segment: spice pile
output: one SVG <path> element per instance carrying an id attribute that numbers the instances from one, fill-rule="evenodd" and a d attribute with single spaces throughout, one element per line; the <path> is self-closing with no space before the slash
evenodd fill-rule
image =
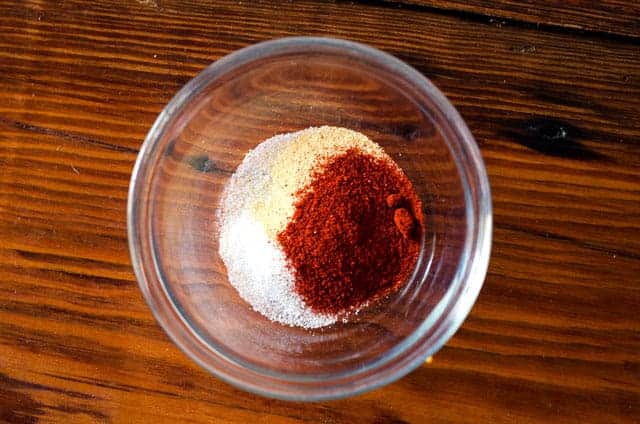
<path id="1" fill-rule="evenodd" d="M 400 288 L 411 275 L 419 254 L 424 222 L 421 203 L 406 175 L 380 147 L 362 134 L 348 129 L 324 126 L 272 137 L 249 152 L 226 186 L 220 210 L 220 254 L 227 268 L 229 280 L 243 298 L 257 311 L 274 321 L 289 325 L 313 328 L 329 325 Z"/>

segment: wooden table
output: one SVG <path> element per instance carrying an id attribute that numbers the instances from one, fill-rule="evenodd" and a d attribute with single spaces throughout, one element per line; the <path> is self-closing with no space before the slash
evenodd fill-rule
<path id="1" fill-rule="evenodd" d="M 310 422 L 314 423 L 529 422 L 640 422 L 640 3 L 631 0 L 571 1 L 424 0 L 344 2 L 184 2 L 157 0 L 79 1 L 6 0 L 0 6 L 0 421 L 13 423 L 78 422 Z M 125 209 L 129 176 L 141 142 L 158 113 L 179 88 L 211 62 L 236 49 L 261 40 L 296 34 L 335 36 L 365 42 L 407 61 L 438 85 L 462 113 L 482 149 L 492 186 L 495 216 L 494 243 L 488 277 L 478 301 L 462 328 L 429 364 L 385 388 L 347 400 L 304 404 L 266 399 L 237 390 L 202 371 L 174 346 L 155 322 L 134 280 L 127 247 Z"/>

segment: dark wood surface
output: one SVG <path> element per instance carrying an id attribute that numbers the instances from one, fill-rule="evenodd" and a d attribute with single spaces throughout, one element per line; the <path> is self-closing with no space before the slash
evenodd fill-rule
<path id="1" fill-rule="evenodd" d="M 415 1 L 422 4 L 289 2 L 59 1 L 13 1 L 0 2 L 0 421 L 12 423 L 81 422 L 246 422 L 258 420 L 287 423 L 552 422 L 640 422 L 640 36 L 636 1 L 544 2 L 544 6 L 511 2 Z M 480 144 L 492 185 L 495 217 L 494 243 L 488 278 L 473 311 L 459 331 L 431 362 L 386 388 L 346 400 L 308 404 L 270 400 L 242 392 L 206 374 L 176 348 L 157 325 L 138 290 L 127 253 L 125 208 L 129 175 L 142 140 L 160 110 L 183 84 L 218 57 L 254 42 L 286 35 L 326 35 L 364 42 L 398 56 L 432 79 L 459 109 Z"/>
<path id="2" fill-rule="evenodd" d="M 392 0 L 386 0 L 397 6 L 410 5 L 421 6 L 426 9 L 437 10 L 441 13 L 458 14 L 462 13 L 467 18 L 485 19 L 489 17 L 493 23 L 504 25 L 531 25 L 548 30 L 574 30 L 632 39 L 637 38 L 640 31 L 640 3 L 626 0 L 579 0 L 557 1 L 521 0 L 404 0 L 400 2 Z"/>

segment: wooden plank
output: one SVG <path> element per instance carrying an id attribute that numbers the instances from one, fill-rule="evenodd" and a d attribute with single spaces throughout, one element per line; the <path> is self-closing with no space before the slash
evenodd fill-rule
<path id="1" fill-rule="evenodd" d="M 187 2 L 93 2 L 25 3 L 17 1 L 0 3 L 0 321 L 0 421 L 17 422 L 212 422 L 243 422 L 264 418 L 274 422 L 545 422 L 631 422 L 640 415 L 640 279 L 640 58 L 637 46 L 623 39 L 593 38 L 523 27 L 493 26 L 459 16 L 362 4 Z M 178 88 L 212 61 L 237 48 L 265 39 L 294 34 L 331 35 L 368 43 L 403 58 L 433 80 L 461 111 L 481 146 L 491 179 L 495 211 L 494 247 L 488 279 L 470 318 L 434 361 L 389 387 L 345 401 L 298 404 L 265 399 L 238 391 L 200 370 L 167 339 L 147 309 L 131 272 L 126 243 L 125 207 L 129 174 L 142 139 L 158 113 Z"/>
<path id="2" fill-rule="evenodd" d="M 632 1 L 620 0 L 600 0 L 542 1 L 528 0 L 524 1 L 510 0 L 488 1 L 479 0 L 386 0 L 397 7 L 418 6 L 448 14 L 461 13 L 470 18 L 488 17 L 489 23 L 499 26 L 526 23 L 531 25 L 553 27 L 615 35 L 636 39 L 640 38 L 640 3 Z"/>

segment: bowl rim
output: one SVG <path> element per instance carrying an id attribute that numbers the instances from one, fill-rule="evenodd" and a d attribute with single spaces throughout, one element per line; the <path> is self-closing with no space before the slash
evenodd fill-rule
<path id="1" fill-rule="evenodd" d="M 189 357 L 212 374 L 241 389 L 265 396 L 287 400 L 312 401 L 343 398 L 375 389 L 397 380 L 415 369 L 444 345 L 457 330 L 470 312 L 484 282 L 488 267 L 492 235 L 492 208 L 489 181 L 479 148 L 461 116 L 440 90 L 426 77 L 400 59 L 374 48 L 357 42 L 325 37 L 287 37 L 257 43 L 233 52 L 215 61 L 182 87 L 169 102 L 158 116 L 142 144 L 131 175 L 127 204 L 127 226 L 129 250 L 136 279 L 145 299 L 155 318 L 173 342 Z M 195 339 L 206 345 L 182 315 L 161 281 L 161 272 L 155 260 L 153 270 L 143 267 L 143 245 L 139 226 L 140 194 L 150 187 L 144 187 L 149 162 L 158 155 L 158 143 L 170 123 L 188 102 L 195 95 L 217 76 L 255 59 L 302 48 L 321 48 L 339 50 L 374 61 L 399 75 L 414 87 L 422 91 L 435 105 L 461 145 L 452 147 L 447 141 L 448 148 L 459 151 L 452 152 L 464 189 L 466 218 L 468 230 L 464 248 L 451 288 L 438 305 L 439 311 L 432 311 L 412 334 L 392 349 L 391 355 L 376 361 L 368 367 L 339 378 L 363 376 L 362 384 L 345 383 L 319 388 L 297 385 L 295 390 L 269 388 L 249 378 L 242 379 L 203 360 L 196 351 Z M 434 341 L 429 346 L 419 341 L 433 324 L 433 317 L 444 318 Z M 224 361 L 235 362 L 222 352 L 211 348 Z M 281 379 L 286 384 L 300 383 L 302 379 Z M 475 199 L 469 185 L 470 178 L 474 181 Z M 183 327 L 181 334 L 172 327 L 177 323 Z M 389 362 L 397 359 L 401 359 L 389 369 Z M 235 363 L 242 369 L 249 370 L 240 363 Z M 386 375 L 373 379 L 382 372 Z M 270 379 L 274 375 L 263 375 Z M 260 372 L 255 368 L 248 371 Z"/>

